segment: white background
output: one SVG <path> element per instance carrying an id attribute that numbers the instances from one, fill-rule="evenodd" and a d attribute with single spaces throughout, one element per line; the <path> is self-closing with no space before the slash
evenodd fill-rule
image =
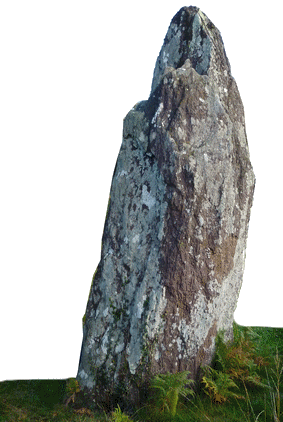
<path id="1" fill-rule="evenodd" d="M 0 379 L 61 378 L 76 376 L 82 337 L 82 322 L 92 277 L 100 258 L 101 239 L 113 171 L 121 143 L 123 118 L 135 103 L 148 98 L 155 62 L 170 22 L 176 12 L 184 5 L 183 1 L 166 2 L 153 0 L 111 2 L 46 0 L 26 1 L 3 0 L 0 4 L 0 204 Z M 257 181 L 251 216 L 244 281 L 234 319 L 241 325 L 283 326 L 281 295 L 282 273 L 280 269 L 282 258 L 282 90 L 282 25 L 279 1 L 270 1 L 263 7 L 256 1 L 233 1 L 199 1 L 197 5 L 221 31 L 228 57 L 245 107 L 246 125 L 251 157 Z"/>

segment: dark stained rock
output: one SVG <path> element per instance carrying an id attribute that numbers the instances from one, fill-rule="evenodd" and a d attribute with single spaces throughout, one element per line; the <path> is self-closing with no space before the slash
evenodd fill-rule
<path id="1" fill-rule="evenodd" d="M 82 350 L 77 378 L 82 386 L 96 394 L 98 400 L 108 400 L 118 394 L 120 398 L 125 394 L 133 400 L 137 399 L 139 388 L 151 373 L 190 370 L 192 378 L 196 378 L 200 364 L 209 363 L 213 357 L 215 338 L 218 331 L 224 329 L 228 340 L 232 335 L 233 316 L 242 282 L 248 226 L 254 191 L 255 179 L 250 160 L 245 128 L 244 111 L 236 83 L 232 76 L 220 33 L 210 20 L 196 7 L 184 7 L 173 18 L 157 60 L 149 99 L 136 105 L 124 119 L 123 139 L 113 178 L 102 243 L 101 259 L 94 277 L 84 319 Z"/>

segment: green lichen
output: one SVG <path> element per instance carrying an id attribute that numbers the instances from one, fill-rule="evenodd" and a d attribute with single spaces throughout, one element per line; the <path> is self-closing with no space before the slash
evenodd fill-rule
<path id="1" fill-rule="evenodd" d="M 98 270 L 98 268 L 97 268 L 93 275 L 91 285 L 89 292 L 87 304 L 89 301 L 90 297 L 94 281 L 96 275 Z M 82 323 L 84 327 L 86 320 L 86 311 L 84 315 L 83 314 Z"/>
<path id="2" fill-rule="evenodd" d="M 111 199 L 111 195 L 109 195 L 108 203 L 107 207 L 106 216 L 106 220 L 109 214 L 110 208 Z"/>
<path id="3" fill-rule="evenodd" d="M 123 282 L 122 283 L 122 287 L 124 287 L 131 281 L 129 279 L 125 277 Z"/>
<path id="4" fill-rule="evenodd" d="M 117 308 L 114 304 L 113 300 L 110 298 L 109 297 L 109 302 L 111 310 L 112 310 L 112 314 L 116 322 L 120 320 L 121 316 L 125 315 L 126 313 L 125 309 L 121 308 Z"/>

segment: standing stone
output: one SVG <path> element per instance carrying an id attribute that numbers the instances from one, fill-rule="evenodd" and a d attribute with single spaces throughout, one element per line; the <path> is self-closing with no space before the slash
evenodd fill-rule
<path id="1" fill-rule="evenodd" d="M 116 395 L 136 400 L 139 389 L 149 374 L 190 370 L 192 378 L 196 378 L 200 364 L 209 364 L 213 356 L 216 335 L 219 330 L 225 330 L 227 339 L 232 337 L 233 316 L 242 282 L 248 226 L 254 191 L 255 179 L 250 160 L 245 128 L 244 111 L 236 83 L 233 78 L 220 33 L 208 18 L 197 7 L 184 7 L 173 18 L 157 60 L 149 99 L 136 105 L 124 119 L 123 139 L 113 177 L 102 243 L 101 259 L 93 279 L 84 321 L 82 349 L 77 377 L 82 387 L 92 392 L 97 400 L 110 400 Z"/>

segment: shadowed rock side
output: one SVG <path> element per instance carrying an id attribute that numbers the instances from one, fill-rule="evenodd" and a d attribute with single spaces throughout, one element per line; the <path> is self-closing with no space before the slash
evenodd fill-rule
<path id="1" fill-rule="evenodd" d="M 196 7 L 184 7 L 176 14 L 171 23 L 155 66 L 151 95 L 148 100 L 137 104 L 124 119 L 123 139 L 113 177 L 103 237 L 101 259 L 93 279 L 84 321 L 82 349 L 77 377 L 81 385 L 106 401 L 117 394 L 121 398 L 124 392 L 128 399 L 137 400 L 138 392 L 150 373 L 189 370 L 192 377 L 196 378 L 200 364 L 210 363 L 213 355 L 215 337 L 218 330 L 225 329 L 227 338 L 232 335 L 233 316 L 242 282 L 249 217 L 253 198 L 255 179 L 250 161 L 245 129 L 244 112 L 237 86 L 232 76 L 220 33 L 205 15 Z"/>

